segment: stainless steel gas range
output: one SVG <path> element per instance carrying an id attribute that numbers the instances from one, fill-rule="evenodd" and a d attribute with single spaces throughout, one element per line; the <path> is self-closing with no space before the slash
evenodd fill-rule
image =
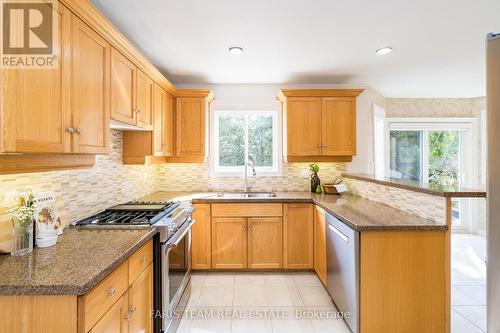
<path id="1" fill-rule="evenodd" d="M 190 296 L 191 290 L 190 278 L 191 274 L 191 228 L 194 222 L 191 217 L 193 210 L 190 205 L 177 202 L 154 202 L 134 201 L 111 207 L 102 212 L 76 223 L 79 227 L 113 227 L 138 228 L 148 226 L 156 227 L 159 233 L 154 242 L 155 301 L 154 318 L 155 332 L 175 332 Z"/>

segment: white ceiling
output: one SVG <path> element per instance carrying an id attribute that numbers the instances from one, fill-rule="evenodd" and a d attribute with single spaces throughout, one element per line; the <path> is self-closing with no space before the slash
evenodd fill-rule
<path id="1" fill-rule="evenodd" d="M 369 85 L 388 97 L 476 97 L 485 95 L 485 35 L 490 32 L 500 32 L 500 0 L 308 0 L 211 0 L 91 0 L 174 84 L 201 83 L 219 84 L 224 83 L 282 84 L 301 83 L 362 84 Z M 386 56 L 376 56 L 374 50 L 385 45 L 392 45 L 396 51 Z M 230 55 L 226 49 L 232 45 L 241 45 L 246 51 L 240 56 Z"/>

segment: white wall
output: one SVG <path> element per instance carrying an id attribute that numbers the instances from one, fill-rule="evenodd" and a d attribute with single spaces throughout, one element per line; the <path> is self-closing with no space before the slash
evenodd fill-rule
<path id="1" fill-rule="evenodd" d="M 352 163 L 348 163 L 347 168 L 347 172 L 368 173 L 372 172 L 373 156 L 373 126 L 372 105 L 375 99 L 382 97 L 377 92 L 370 88 L 362 85 L 353 86 L 316 84 L 312 85 L 249 84 L 241 85 L 237 84 L 207 85 L 189 84 L 191 85 L 176 85 L 180 89 L 212 89 L 215 95 L 215 99 L 211 109 L 222 110 L 280 110 L 280 104 L 276 98 L 278 91 L 284 88 L 294 89 L 317 88 L 362 88 L 367 89 L 357 98 L 357 156 L 354 157 Z"/>

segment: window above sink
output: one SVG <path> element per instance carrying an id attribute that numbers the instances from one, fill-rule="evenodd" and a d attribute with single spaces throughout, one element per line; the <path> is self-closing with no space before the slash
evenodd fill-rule
<path id="1" fill-rule="evenodd" d="M 211 157 L 211 173 L 215 176 L 238 176 L 244 174 L 245 162 L 255 162 L 255 170 L 258 175 L 275 175 L 279 172 L 278 133 L 278 111 L 222 111 L 216 110 L 212 112 L 212 121 L 211 140 L 212 144 Z"/>

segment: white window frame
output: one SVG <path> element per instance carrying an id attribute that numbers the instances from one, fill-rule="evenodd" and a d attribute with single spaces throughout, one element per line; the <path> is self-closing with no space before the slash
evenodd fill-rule
<path id="1" fill-rule="evenodd" d="M 245 119 L 245 142 L 248 142 L 248 117 L 254 115 L 270 115 L 273 119 L 273 167 L 255 167 L 256 173 L 269 176 L 279 175 L 279 155 L 278 144 L 279 130 L 278 126 L 279 116 L 278 111 L 274 110 L 236 110 L 232 111 L 228 110 L 212 110 L 211 115 L 211 140 L 212 144 L 211 155 L 211 176 L 216 177 L 232 177 L 244 174 L 244 166 L 235 167 L 221 166 L 219 164 L 219 142 L 218 138 L 219 132 L 219 117 L 222 115 L 233 115 L 237 114 L 243 116 Z M 245 143 L 245 164 L 248 164 L 248 145 Z"/>

